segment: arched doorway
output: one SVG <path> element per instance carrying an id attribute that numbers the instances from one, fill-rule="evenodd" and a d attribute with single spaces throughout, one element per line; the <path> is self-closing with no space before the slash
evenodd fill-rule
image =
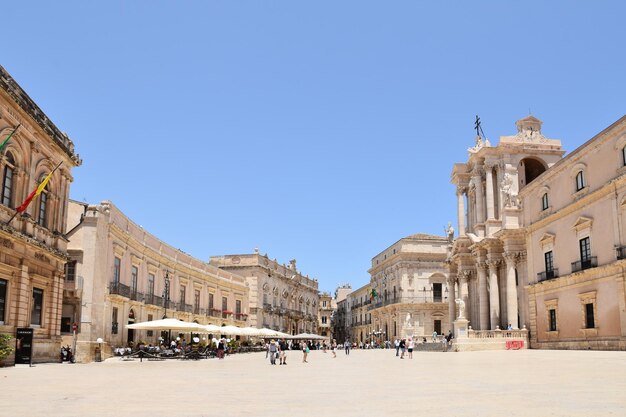
<path id="1" fill-rule="evenodd" d="M 519 187 L 520 189 L 531 182 L 544 172 L 547 168 L 540 160 L 532 158 L 524 158 L 520 163 L 518 172 L 519 174 Z"/>
<path id="2" fill-rule="evenodd" d="M 127 329 L 128 334 L 127 335 L 127 343 L 130 344 L 135 341 L 134 340 L 135 332 L 133 329 Z M 129 311 L 128 322 L 129 325 L 135 323 L 135 315 L 134 310 L 130 309 L 132 310 Z"/>

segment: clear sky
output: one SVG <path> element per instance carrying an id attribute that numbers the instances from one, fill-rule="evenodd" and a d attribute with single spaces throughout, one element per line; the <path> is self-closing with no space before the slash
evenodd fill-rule
<path id="1" fill-rule="evenodd" d="M 456 226 L 455 188 L 449 182 L 453 163 L 467 161 L 467 148 L 474 145 L 473 119 L 479 114 L 485 134 L 495 146 L 500 136 L 515 134 L 515 121 L 531 113 L 544 121 L 543 134 L 560 140 L 570 152 L 626 113 L 626 3 L 618 1 L 250 1 L 210 1 L 4 2 L 0 62 L 62 131 L 68 132 L 85 163 L 74 171 L 71 198 L 92 203 L 109 199 L 139 225 L 166 242 L 204 261 L 212 255 L 251 253 L 255 247 L 284 264 L 296 257 L 300 271 L 319 280 L 321 290 L 333 291 L 338 284 L 348 282 L 355 288 L 367 283 L 371 258 L 399 239 L 418 232 L 442 235 L 448 220 Z"/>

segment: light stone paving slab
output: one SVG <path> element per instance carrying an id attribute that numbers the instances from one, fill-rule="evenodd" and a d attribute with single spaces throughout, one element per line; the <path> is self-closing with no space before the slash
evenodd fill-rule
<path id="1" fill-rule="evenodd" d="M 397 358 L 392 350 L 353 350 L 348 357 L 341 350 L 334 359 L 330 353 L 313 351 L 309 355 L 309 363 L 301 363 L 302 355 L 298 350 L 289 352 L 287 366 L 270 366 L 263 353 L 228 356 L 225 360 L 179 361 L 123 361 L 113 358 L 102 363 L 80 364 L 39 364 L 31 368 L 23 365 L 0 369 L 0 416 L 82 416 L 184 417 L 217 416 L 404 416 L 626 416 L 626 352 L 542 351 L 532 350 L 449 353 L 417 352 L 412 360 Z"/>

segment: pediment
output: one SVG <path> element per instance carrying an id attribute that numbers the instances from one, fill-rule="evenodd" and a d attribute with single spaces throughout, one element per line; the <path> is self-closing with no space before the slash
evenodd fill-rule
<path id="1" fill-rule="evenodd" d="M 542 245 L 545 245 L 550 243 L 554 243 L 555 237 L 556 237 L 554 234 L 550 233 L 544 233 L 540 240 L 539 240 Z"/>
<path id="2" fill-rule="evenodd" d="M 580 231 L 591 227 L 593 222 L 593 219 L 584 216 L 580 216 L 573 225 L 572 227 L 578 231 Z"/>

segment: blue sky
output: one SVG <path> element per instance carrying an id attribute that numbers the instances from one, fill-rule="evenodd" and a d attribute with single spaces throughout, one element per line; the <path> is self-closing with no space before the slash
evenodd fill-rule
<path id="1" fill-rule="evenodd" d="M 571 151 L 626 113 L 625 8 L 622 2 L 390 1 L 215 1 L 8 2 L 3 5 L 3 41 L 0 62 L 55 123 L 72 138 L 85 163 L 74 171 L 71 198 L 92 203 L 109 199 L 139 225 L 171 245 L 206 261 L 210 255 L 253 252 L 254 247 L 283 263 L 295 257 L 302 272 L 319 279 L 321 290 L 333 291 L 339 283 L 349 282 L 355 288 L 368 282 L 371 258 L 400 238 L 416 233 L 442 234 L 448 220 L 456 224 L 455 190 L 449 181 L 453 163 L 467 161 L 466 149 L 474 144 L 473 120 L 478 113 L 485 133 L 494 145 L 499 136 L 515 133 L 515 121 L 531 113 L 544 121 L 544 135 L 562 140 L 565 149 Z"/>

